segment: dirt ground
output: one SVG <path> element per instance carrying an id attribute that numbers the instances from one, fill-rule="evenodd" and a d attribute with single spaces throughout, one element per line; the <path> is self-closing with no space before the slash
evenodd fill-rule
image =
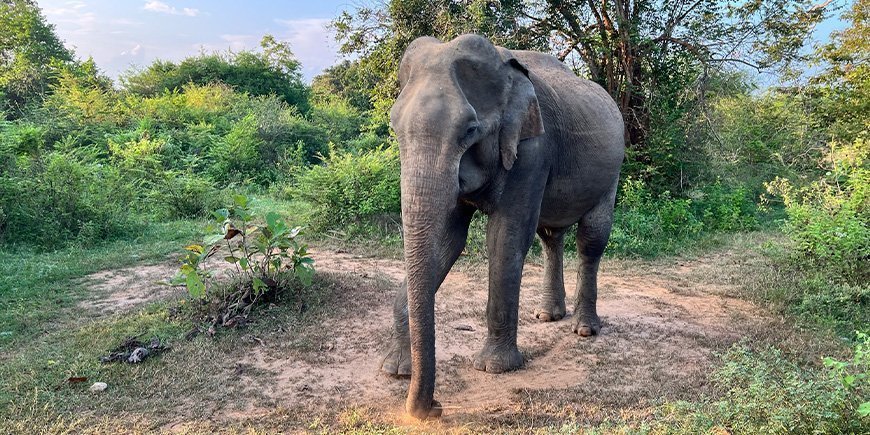
<path id="1" fill-rule="evenodd" d="M 586 339 L 571 333 L 571 317 L 553 323 L 541 323 L 534 318 L 543 276 L 543 266 L 528 261 L 523 274 L 520 308 L 519 347 L 527 359 L 523 370 L 495 375 L 474 370 L 471 363 L 474 353 L 482 347 L 486 335 L 485 310 L 487 297 L 486 264 L 464 261 L 456 265 L 438 292 L 436 309 L 437 363 L 436 398 L 445 406 L 443 424 L 462 423 L 481 415 L 509 414 L 533 407 L 542 413 L 557 414 L 567 407 L 640 409 L 658 399 L 692 399 L 704 394 L 715 355 L 735 341 L 762 331 L 772 319 L 761 309 L 732 296 L 738 283 L 733 279 L 739 253 L 725 251 L 693 259 L 672 259 L 654 262 L 606 260 L 599 276 L 599 314 L 604 324 L 600 335 Z M 222 419 L 248 418 L 268 412 L 262 397 L 271 405 L 289 407 L 313 414 L 360 406 L 383 415 L 401 416 L 408 381 L 381 376 L 378 369 L 391 332 L 391 303 L 404 275 L 402 261 L 358 256 L 341 251 L 317 250 L 313 254 L 318 272 L 337 282 L 349 282 L 331 302 L 342 307 L 301 329 L 282 332 L 244 350 L 233 374 L 260 391 L 243 407 L 218 413 Z M 167 287 L 154 284 L 171 276 L 173 264 L 167 264 L 88 276 L 100 297 L 88 304 L 107 314 L 130 309 L 141 303 L 171 296 Z M 577 265 L 567 264 L 565 273 L 569 299 L 573 296 Z"/>

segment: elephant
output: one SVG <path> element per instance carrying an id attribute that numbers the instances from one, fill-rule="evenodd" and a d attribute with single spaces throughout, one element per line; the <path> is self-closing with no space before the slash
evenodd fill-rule
<path id="1" fill-rule="evenodd" d="M 534 311 L 539 321 L 556 321 L 566 317 L 563 259 L 564 237 L 573 224 L 578 224 L 576 241 L 579 260 L 577 294 L 573 317 L 573 331 L 582 337 L 598 334 L 601 324 L 596 311 L 598 267 L 610 235 L 617 186 L 625 149 L 625 130 L 621 113 L 611 96 L 595 83 L 580 78 L 555 57 L 543 53 L 504 49 L 477 35 L 462 35 L 446 43 L 432 37 L 417 38 L 405 49 L 398 71 L 400 92 L 390 112 L 390 123 L 399 145 L 401 209 L 406 277 L 393 305 L 394 333 L 380 369 L 388 375 L 411 378 L 405 408 L 414 418 L 440 417 L 441 406 L 433 397 L 435 382 L 435 294 L 465 246 L 470 222 L 477 209 L 487 216 L 486 248 L 489 264 L 486 316 L 488 333 L 483 349 L 474 357 L 473 368 L 495 374 L 520 368 L 525 361 L 517 346 L 518 303 L 523 265 L 536 233 L 541 238 L 545 259 L 544 303 Z"/>

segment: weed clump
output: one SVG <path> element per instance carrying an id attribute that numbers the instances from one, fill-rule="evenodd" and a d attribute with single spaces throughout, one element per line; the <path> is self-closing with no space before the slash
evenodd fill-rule
<path id="1" fill-rule="evenodd" d="M 271 211 L 261 215 L 251 208 L 249 198 L 244 195 L 233 195 L 233 205 L 213 211 L 214 222 L 208 226 L 203 244 L 186 245 L 181 268 L 169 284 L 184 286 L 192 298 L 199 301 L 210 327 L 217 326 L 233 327 L 245 324 L 251 311 L 260 302 L 273 300 L 280 294 L 298 285 L 307 286 L 311 285 L 314 261 L 307 252 L 307 246 L 296 239 L 301 233 L 301 227 L 290 227 L 278 213 Z M 206 261 L 215 256 L 222 258 L 229 280 L 219 280 L 217 267 Z"/>

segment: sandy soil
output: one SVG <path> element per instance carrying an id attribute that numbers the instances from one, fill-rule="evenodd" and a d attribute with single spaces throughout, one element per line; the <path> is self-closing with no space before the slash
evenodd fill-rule
<path id="1" fill-rule="evenodd" d="M 692 398 L 704 393 L 714 354 L 764 324 L 766 314 L 746 301 L 729 297 L 734 285 L 715 278 L 731 253 L 697 259 L 652 263 L 605 261 L 599 280 L 599 313 L 604 324 L 600 336 L 584 339 L 571 332 L 571 317 L 553 323 L 541 323 L 534 317 L 543 277 L 543 266 L 529 263 L 524 270 L 520 307 L 519 346 L 527 360 L 523 370 L 496 375 L 475 371 L 470 362 L 485 340 L 486 264 L 455 266 L 439 291 L 436 304 L 438 365 L 436 397 L 445 406 L 444 421 L 463 421 L 467 416 L 519 410 L 531 402 L 545 401 L 555 408 L 591 401 L 601 406 L 636 407 L 660 398 Z M 251 344 L 238 364 L 240 371 L 261 373 L 250 380 L 274 405 L 320 412 L 360 405 L 387 414 L 401 414 L 408 381 L 385 377 L 377 371 L 390 336 L 392 299 L 405 272 L 401 261 L 362 257 L 343 252 L 315 251 L 317 271 L 336 281 L 358 282 L 357 288 L 345 288 L 336 301 L 343 307 L 316 324 L 304 326 L 303 330 L 288 332 L 287 343 Z M 103 312 L 119 312 L 178 291 L 154 283 L 172 276 L 172 264 L 94 274 L 89 278 L 100 297 L 89 305 Z M 267 410 L 252 402 L 250 406 L 225 416 L 248 417 Z M 570 298 L 573 293 L 576 265 L 567 265 L 565 276 Z"/>

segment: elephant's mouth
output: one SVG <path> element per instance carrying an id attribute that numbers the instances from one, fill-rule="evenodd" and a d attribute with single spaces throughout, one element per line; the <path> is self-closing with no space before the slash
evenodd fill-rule
<path id="1" fill-rule="evenodd" d="M 460 161 L 458 178 L 460 191 L 462 196 L 470 195 L 481 190 L 488 184 L 488 178 L 481 164 L 476 156 L 480 143 L 475 143 L 463 154 Z"/>

